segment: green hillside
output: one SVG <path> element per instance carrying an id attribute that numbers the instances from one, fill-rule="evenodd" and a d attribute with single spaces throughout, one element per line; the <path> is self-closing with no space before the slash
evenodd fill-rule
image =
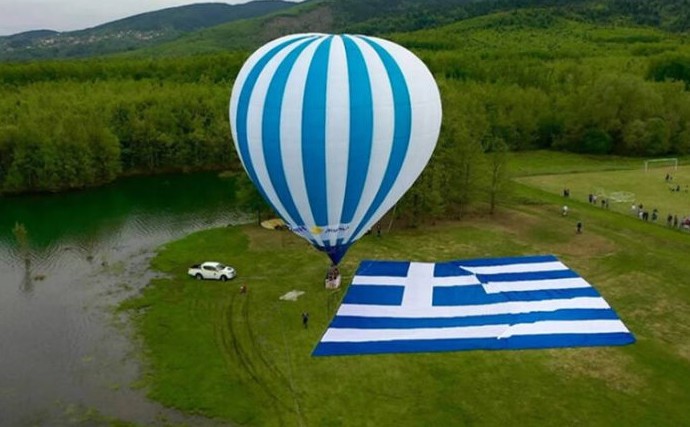
<path id="1" fill-rule="evenodd" d="M 514 13 L 525 10 L 545 15 L 544 20 L 537 19 L 528 25 L 544 26 L 551 19 L 560 18 L 594 25 L 636 27 L 644 26 L 657 28 L 671 32 L 683 32 L 690 27 L 690 7 L 685 7 L 685 0 L 632 2 L 620 0 L 530 0 L 526 1 L 502 0 L 312 0 L 282 13 L 240 22 L 225 24 L 187 35 L 171 42 L 137 52 L 139 56 L 186 55 L 201 52 L 212 52 L 237 49 L 253 49 L 267 41 L 286 34 L 301 32 L 341 32 L 379 35 L 437 28 L 473 18 L 504 12 Z M 511 24 L 509 19 L 494 25 Z"/>
<path id="2" fill-rule="evenodd" d="M 438 147 L 426 171 L 411 191 L 415 215 L 434 218 L 457 212 L 485 185 L 475 157 L 479 153 L 503 147 L 516 151 L 546 149 L 595 154 L 647 157 L 682 156 L 690 153 L 690 47 L 686 34 L 629 24 L 601 24 L 567 16 L 554 9 L 536 8 L 490 14 L 463 20 L 441 27 L 384 35 L 418 53 L 436 76 L 443 96 L 444 122 Z M 0 64 L 0 172 L 0 192 L 51 191 L 101 184 L 121 174 L 224 167 L 240 169 L 228 146 L 227 99 L 232 82 L 249 51 L 245 50 L 215 53 L 220 40 L 233 44 L 220 26 L 198 34 L 215 34 L 218 38 L 188 39 L 189 44 L 175 43 L 162 58 L 115 57 L 73 61 L 37 61 L 26 63 Z M 93 171 L 81 177 L 64 177 L 54 172 L 56 165 L 70 162 L 68 146 L 88 144 L 99 139 L 112 150 L 107 163 L 95 158 L 100 151 L 79 150 L 94 157 Z M 277 15 L 287 22 L 296 17 L 323 14 L 325 2 L 301 4 Z M 257 32 L 259 20 L 237 22 L 249 33 Z M 202 156 L 198 150 L 201 141 L 211 147 Z M 74 102 L 70 93 L 80 87 L 79 103 Z M 96 129 L 82 130 L 73 123 L 87 123 Z M 210 52 L 205 55 L 187 55 L 191 50 Z M 460 172 L 466 167 L 472 171 L 472 176 Z M 461 190 L 450 183 L 462 181 Z M 210 153 L 229 154 L 221 158 Z"/>
<path id="3" fill-rule="evenodd" d="M 137 15 L 83 30 L 66 32 L 42 31 L 33 31 L 0 38 L 0 60 L 16 60 L 96 56 L 117 52 L 134 50 L 172 40 L 184 34 L 220 24 L 261 16 L 293 7 L 294 3 L 274 0 L 256 0 L 245 4 L 230 5 L 223 3 L 202 3 L 170 8 Z"/>
<path id="4" fill-rule="evenodd" d="M 220 25 L 185 35 L 171 42 L 165 43 L 128 53 L 128 56 L 145 57 L 183 56 L 212 53 L 236 50 L 251 50 L 263 43 L 286 34 L 302 32 L 335 32 L 336 28 L 333 7 L 329 1 L 319 0 L 314 0 L 298 4 L 291 8 L 267 16 Z"/>
<path id="5" fill-rule="evenodd" d="M 267 41 L 286 34 L 300 32 L 344 32 L 381 35 L 396 32 L 406 32 L 439 27 L 475 17 L 520 10 L 545 10 L 551 15 L 581 22 L 603 25 L 656 27 L 666 31 L 683 32 L 690 28 L 690 8 L 685 0 L 649 0 L 632 2 L 624 0 L 352 0 L 308 0 L 300 4 L 267 0 L 232 6 L 218 3 L 190 5 L 138 15 L 82 31 L 61 33 L 36 31 L 0 38 L 0 60 L 95 56 L 124 51 L 135 51 L 137 56 L 188 55 L 233 50 L 246 50 L 255 48 Z"/>

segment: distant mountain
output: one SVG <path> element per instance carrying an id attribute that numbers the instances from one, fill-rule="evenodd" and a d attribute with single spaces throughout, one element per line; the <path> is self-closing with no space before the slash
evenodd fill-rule
<path id="1" fill-rule="evenodd" d="M 548 10 L 552 13 L 571 19 L 608 25 L 639 25 L 656 27 L 671 31 L 682 32 L 690 30 L 690 0 L 398 0 L 307 0 L 301 3 L 289 3 L 282 1 L 257 1 L 235 6 L 220 3 L 191 5 L 142 14 L 81 31 L 62 33 L 36 31 L 0 38 L 0 60 L 96 56 L 119 52 L 134 56 L 173 56 L 253 49 L 267 41 L 286 34 L 302 32 L 354 33 L 380 35 L 438 27 L 466 19 L 502 11 L 507 12 L 523 9 Z"/>
<path id="2" fill-rule="evenodd" d="M 514 11 L 520 9 L 548 10 L 552 13 L 575 20 L 610 25 L 618 24 L 652 26 L 671 31 L 682 32 L 690 30 L 690 0 L 463 0 L 309 0 L 291 9 L 267 16 L 225 24 L 184 35 L 178 39 L 132 53 L 133 55 L 150 56 L 184 55 L 242 49 L 252 49 L 271 39 L 291 33 L 306 32 L 354 33 L 376 35 L 406 32 L 437 27 L 470 18 L 502 11 Z"/>
<path id="3" fill-rule="evenodd" d="M 245 4 L 233 5 L 222 3 L 206 3 L 175 7 L 137 15 L 83 30 L 67 32 L 59 32 L 47 30 L 30 31 L 0 38 L 0 60 L 13 60 L 93 56 L 138 49 L 144 47 L 172 40 L 184 34 L 225 23 L 266 15 L 295 6 L 295 3 L 277 0 L 257 0 Z"/>

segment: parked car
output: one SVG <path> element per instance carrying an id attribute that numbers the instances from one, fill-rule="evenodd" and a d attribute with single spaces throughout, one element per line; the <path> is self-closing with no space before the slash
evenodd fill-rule
<path id="1" fill-rule="evenodd" d="M 218 262 L 204 262 L 204 263 L 191 266 L 188 270 L 188 275 L 200 280 L 204 279 L 211 280 L 219 280 L 224 281 L 233 279 L 236 275 L 236 271 L 233 267 L 227 266 Z"/>

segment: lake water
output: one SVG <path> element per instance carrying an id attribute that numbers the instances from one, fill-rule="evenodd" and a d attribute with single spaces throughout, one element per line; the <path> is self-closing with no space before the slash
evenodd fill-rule
<path id="1" fill-rule="evenodd" d="M 200 229 L 246 222 L 250 219 L 235 208 L 233 181 L 218 178 L 214 173 L 127 178 L 105 187 L 81 192 L 8 198 L 0 198 L 0 426 L 45 425 L 106 425 L 114 419 L 152 425 L 182 422 L 198 425 L 216 425 L 213 421 L 186 417 L 146 399 L 144 390 L 132 387 L 138 378 L 141 362 L 137 342 L 125 315 L 115 312 L 118 302 L 138 293 L 155 274 L 147 269 L 154 249 L 161 244 Z M 29 252 L 22 250 L 12 230 L 17 222 L 26 225 Z"/>

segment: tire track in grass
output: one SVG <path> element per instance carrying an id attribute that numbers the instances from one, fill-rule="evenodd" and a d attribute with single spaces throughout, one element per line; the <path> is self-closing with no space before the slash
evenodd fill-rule
<path id="1" fill-rule="evenodd" d="M 220 319 L 217 323 L 217 338 L 223 349 L 223 356 L 230 372 L 239 365 L 238 374 L 241 378 L 243 373 L 249 376 L 249 380 L 255 382 L 259 387 L 269 398 L 271 409 L 276 415 L 278 420 L 278 425 L 284 425 L 281 408 L 284 407 L 278 396 L 271 392 L 256 374 L 253 365 L 244 351 L 240 342 L 239 338 L 236 334 L 233 322 L 233 306 L 235 303 L 235 294 L 230 299 L 229 304 L 224 302 L 219 309 L 220 313 Z"/>
<path id="2" fill-rule="evenodd" d="M 268 360 L 264 355 L 265 354 L 254 334 L 253 329 L 249 320 L 249 303 L 245 302 L 242 312 L 242 316 L 245 323 L 250 341 L 254 351 L 268 371 L 272 373 L 273 379 L 277 380 L 290 394 L 294 402 L 295 406 L 294 410 L 298 417 L 298 424 L 301 426 L 305 425 L 300 403 L 301 392 L 295 387 L 292 372 L 292 364 L 283 322 L 281 322 L 281 330 L 284 343 L 288 366 L 289 378 L 279 369 L 276 363 Z M 282 308 L 278 304 L 278 312 L 282 315 Z"/>
<path id="3" fill-rule="evenodd" d="M 242 318 L 246 326 L 246 331 L 249 337 L 249 341 L 253 351 L 267 369 L 271 372 L 273 377 L 283 386 L 289 389 L 291 388 L 291 383 L 282 371 L 278 368 L 276 364 L 270 361 L 265 357 L 265 353 L 261 347 L 255 335 L 249 319 L 249 305 L 246 301 L 242 306 Z"/>
<path id="4" fill-rule="evenodd" d="M 232 371 L 232 367 L 239 364 L 240 368 L 239 374 L 245 373 L 260 389 L 270 400 L 273 412 L 276 414 L 279 425 L 285 425 L 282 415 L 283 411 L 292 412 L 292 410 L 263 378 L 258 368 L 255 364 L 251 353 L 242 342 L 235 320 L 235 316 L 236 312 L 235 308 L 237 295 L 233 294 L 230 299 L 229 303 L 224 303 L 220 309 L 221 318 L 217 325 L 217 338 L 223 349 L 223 355 L 230 370 Z M 247 298 L 244 298 L 244 304 L 247 304 Z M 233 359 L 233 355 L 236 359 L 237 364 Z"/>
<path id="5" fill-rule="evenodd" d="M 280 369 L 276 363 L 265 357 L 266 353 L 260 344 L 254 333 L 250 320 L 249 309 L 250 305 L 249 300 L 249 294 L 246 298 L 242 298 L 243 302 L 241 308 L 241 317 L 244 322 L 253 354 L 257 357 L 269 373 L 272 380 L 290 393 L 295 405 L 294 411 L 298 418 L 298 424 L 302 426 L 306 425 L 304 419 L 301 408 L 300 401 L 301 394 L 294 384 L 291 368 L 292 364 L 285 333 L 284 327 L 284 323 L 281 322 L 282 328 L 282 334 L 285 346 L 286 353 L 288 357 L 287 364 L 288 362 L 289 379 Z M 282 310 L 279 305 L 279 311 L 282 316 Z"/>

